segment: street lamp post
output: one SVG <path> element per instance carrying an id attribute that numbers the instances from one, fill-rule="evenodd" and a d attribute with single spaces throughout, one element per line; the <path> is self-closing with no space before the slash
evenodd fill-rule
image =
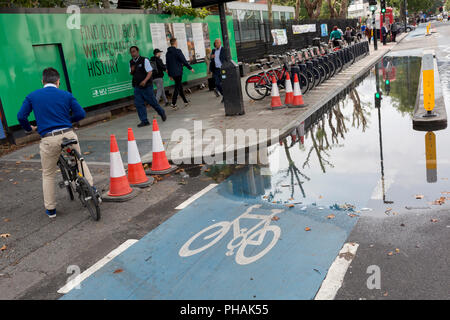
<path id="1" fill-rule="evenodd" d="M 404 20 L 405 34 L 407 31 L 407 0 L 404 0 Z"/>
<path id="2" fill-rule="evenodd" d="M 374 42 L 374 50 L 377 50 L 377 36 L 376 21 L 375 14 L 376 6 L 372 6 L 371 8 L 372 12 L 373 24 L 373 29 L 372 27 Z"/>

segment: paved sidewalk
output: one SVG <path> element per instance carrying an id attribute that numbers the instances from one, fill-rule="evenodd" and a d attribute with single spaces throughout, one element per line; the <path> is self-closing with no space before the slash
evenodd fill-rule
<path id="1" fill-rule="evenodd" d="M 194 132 L 194 121 L 202 120 L 202 131 L 213 128 L 219 130 L 225 139 L 225 129 L 266 129 L 269 133 L 274 129 L 279 130 L 279 136 L 275 137 L 277 139 L 286 135 L 299 125 L 319 108 L 325 104 L 354 81 L 370 69 L 375 63 L 379 59 L 394 47 L 397 43 L 390 43 L 385 46 L 379 43 L 378 50 L 374 52 L 372 44 L 370 55 L 360 60 L 334 77 L 304 95 L 305 107 L 300 109 L 269 110 L 270 102 L 270 96 L 261 101 L 253 101 L 245 94 L 245 81 L 246 77 L 242 78 L 245 109 L 245 115 L 229 117 L 224 115 L 224 108 L 220 98 L 215 97 L 214 93 L 207 90 L 198 91 L 190 95 L 191 105 L 185 108 L 180 105 L 180 109 L 175 111 L 166 107 L 167 119 L 165 123 L 157 116 L 159 126 L 168 157 L 172 160 L 179 161 L 184 158 L 177 155 L 171 155 L 172 149 L 182 144 L 193 151 L 195 147 L 193 142 Z M 134 112 L 125 116 L 84 128 L 77 131 L 85 157 L 89 163 L 104 164 L 109 163 L 109 143 L 110 135 L 115 133 L 124 162 L 126 164 L 127 128 L 132 127 L 143 162 L 152 162 L 152 127 L 137 128 L 138 118 Z M 8 161 L 40 161 L 38 143 L 36 143 L 4 156 L 0 159 Z M 191 141 L 171 140 L 172 134 L 176 129 L 186 129 L 191 135 Z M 224 145 L 216 144 L 214 150 L 235 150 L 241 148 L 228 141 Z M 269 142 L 270 137 L 259 136 L 258 144 Z M 156 114 L 153 109 L 149 107 L 149 118 Z M 209 145 L 212 141 L 203 139 L 203 147 Z M 209 156 L 211 151 L 207 152 L 203 149 L 204 155 Z M 406 34 L 402 34 L 397 40 L 402 40 Z M 285 92 L 280 92 L 283 100 Z"/>

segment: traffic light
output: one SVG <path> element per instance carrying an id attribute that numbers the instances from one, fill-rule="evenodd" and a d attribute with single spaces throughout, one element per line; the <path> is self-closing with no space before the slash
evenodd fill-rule
<path id="1" fill-rule="evenodd" d="M 387 95 L 389 95 L 390 91 L 390 81 L 391 80 L 387 79 L 385 81 L 385 90 Z"/>
<path id="2" fill-rule="evenodd" d="M 376 108 L 380 108 L 381 106 L 381 101 L 382 97 L 381 92 L 376 92 L 375 95 L 375 106 Z"/>
<path id="3" fill-rule="evenodd" d="M 381 13 L 385 13 L 386 11 L 386 1 L 384 0 L 380 0 Z"/>

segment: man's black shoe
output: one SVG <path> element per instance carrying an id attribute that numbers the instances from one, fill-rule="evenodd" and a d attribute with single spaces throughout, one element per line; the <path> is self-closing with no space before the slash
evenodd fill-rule
<path id="1" fill-rule="evenodd" d="M 150 125 L 151 124 L 147 121 L 143 122 L 142 122 L 137 125 L 138 127 L 142 127 Z"/>
<path id="2" fill-rule="evenodd" d="M 166 122 L 167 117 L 164 113 L 161 117 L 164 123 L 165 120 Z"/>
<path id="3" fill-rule="evenodd" d="M 214 91 L 216 95 L 216 97 L 219 97 L 220 95 L 217 89 L 214 89 Z"/>

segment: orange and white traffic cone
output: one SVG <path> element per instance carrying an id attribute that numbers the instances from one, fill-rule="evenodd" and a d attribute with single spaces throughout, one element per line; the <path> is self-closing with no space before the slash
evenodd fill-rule
<path id="1" fill-rule="evenodd" d="M 128 180 L 131 186 L 141 187 L 141 188 L 150 186 L 153 182 L 153 178 L 150 178 L 146 176 L 140 156 L 134 135 L 132 129 L 128 127 Z"/>
<path id="2" fill-rule="evenodd" d="M 271 101 L 271 105 L 270 110 L 277 109 L 285 108 L 286 106 L 282 104 L 281 100 L 277 83 L 276 79 L 273 75 L 272 80 L 272 84 L 271 97 L 272 97 Z"/>
<path id="3" fill-rule="evenodd" d="M 156 119 L 153 119 L 152 154 L 152 163 L 151 168 L 149 173 L 158 175 L 159 174 L 166 174 L 171 172 L 177 169 L 177 167 L 169 164 L 164 148 L 163 144 L 158 125 Z"/>
<path id="4" fill-rule="evenodd" d="M 107 194 L 101 198 L 105 201 L 124 201 L 132 198 L 133 189 L 130 186 L 124 168 L 121 156 L 118 147 L 115 135 L 111 135 L 110 138 L 110 188 Z"/>
<path id="5" fill-rule="evenodd" d="M 291 80 L 288 72 L 286 72 L 285 89 L 286 93 L 285 98 L 285 105 L 289 106 L 290 105 L 292 104 L 293 100 L 293 90 Z"/>
<path id="6" fill-rule="evenodd" d="M 297 74 L 295 74 L 294 79 L 294 86 L 293 101 L 291 105 L 288 106 L 291 108 L 299 108 L 304 107 L 304 103 Z"/>

